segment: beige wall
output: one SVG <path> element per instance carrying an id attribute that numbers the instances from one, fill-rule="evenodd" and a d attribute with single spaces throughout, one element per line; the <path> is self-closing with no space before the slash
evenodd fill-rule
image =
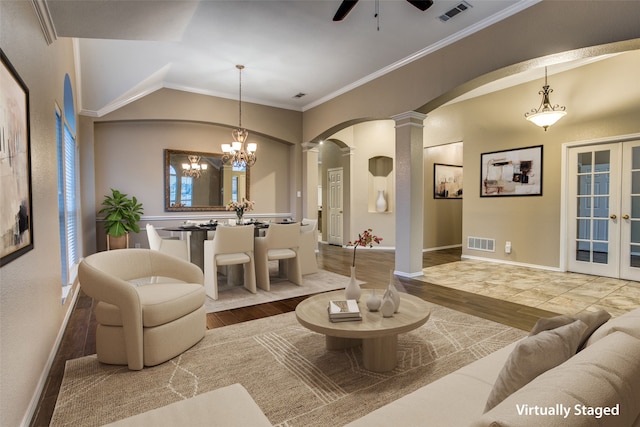
<path id="1" fill-rule="evenodd" d="M 538 93 L 543 82 L 543 73 L 539 80 L 477 98 L 440 108 L 430 113 L 425 123 L 425 132 L 429 132 L 433 140 L 458 137 L 464 140 L 464 174 L 465 188 L 463 204 L 463 255 L 481 257 L 554 268 L 560 267 L 560 259 L 566 255 L 560 252 L 562 239 L 561 206 L 562 143 L 640 133 L 640 87 L 634 83 L 636 71 L 640 65 L 640 51 L 634 51 L 622 55 L 550 76 L 549 83 L 552 89 L 551 102 L 566 106 L 568 115 L 546 132 L 524 120 L 524 112 L 539 105 L 540 99 Z M 482 153 L 543 144 L 543 196 L 537 197 L 480 198 L 479 194 L 480 184 L 480 157 Z M 466 248 L 466 240 L 468 236 L 496 239 L 496 253 L 475 251 Z M 509 255 L 504 252 L 505 241 L 511 241 L 513 251 Z M 440 129 L 456 129 L 454 136 L 450 131 L 440 133 Z"/>
<path id="2" fill-rule="evenodd" d="M 34 249 L 0 268 L 0 426 L 17 426 L 24 422 L 28 423 L 47 373 L 49 363 L 52 359 L 56 340 L 71 301 L 69 297 L 66 306 L 61 303 L 61 285 L 60 247 L 57 205 L 57 182 L 55 112 L 56 105 L 63 107 L 65 73 L 70 74 L 73 90 L 77 93 L 71 40 L 58 40 L 49 47 L 45 42 L 31 3 L 26 1 L 1 1 L 0 6 L 0 46 L 29 89 L 30 109 L 32 177 L 32 212 Z"/>
<path id="3" fill-rule="evenodd" d="M 174 149 L 201 152 L 220 152 L 220 144 L 231 140 L 230 129 L 205 123 L 163 120 L 99 122 L 94 125 L 95 183 L 95 211 L 100 210 L 103 197 L 115 188 L 137 198 L 144 206 L 143 226 L 145 217 L 167 217 L 184 218 L 190 216 L 214 216 L 222 212 L 164 212 L 165 179 L 164 174 L 164 149 Z M 291 213 L 288 182 L 290 174 L 290 148 L 288 144 L 258 135 L 250 134 L 249 140 L 258 144 L 258 160 L 250 172 L 250 199 L 256 202 L 254 213 Z M 131 245 L 142 242 L 141 247 L 146 247 L 146 235 L 143 231 L 139 236 L 131 235 Z M 97 222 L 98 248 L 104 248 L 101 222 Z"/>
<path id="4" fill-rule="evenodd" d="M 463 192 L 463 199 L 434 199 L 434 163 L 463 166 L 463 143 L 461 142 L 424 148 L 424 187 L 425 191 L 424 206 L 423 248 L 429 250 L 461 245 L 462 240 L 462 218 L 464 198 L 467 194 Z M 465 192 L 471 189 L 464 185 Z M 466 174 L 462 176 L 465 182 Z"/>

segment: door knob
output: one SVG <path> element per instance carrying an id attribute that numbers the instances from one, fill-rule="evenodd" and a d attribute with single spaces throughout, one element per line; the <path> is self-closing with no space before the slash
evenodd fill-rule
<path id="1" fill-rule="evenodd" d="M 617 217 L 615 214 L 611 214 L 613 215 L 610 215 L 610 219 L 614 220 L 618 218 Z"/>
<path id="2" fill-rule="evenodd" d="M 631 217 L 627 214 L 624 214 L 622 218 L 626 220 L 627 220 Z"/>

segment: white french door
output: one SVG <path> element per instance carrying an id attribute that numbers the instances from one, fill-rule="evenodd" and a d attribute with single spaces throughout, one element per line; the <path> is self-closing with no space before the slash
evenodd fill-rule
<path id="1" fill-rule="evenodd" d="M 631 280 L 640 280 L 640 141 L 594 145 L 573 148 L 569 150 L 568 232 L 568 267 L 570 271 Z"/>
<path id="2" fill-rule="evenodd" d="M 343 228 L 343 168 L 333 168 L 328 170 L 328 193 L 327 197 L 328 201 L 328 236 L 327 240 L 329 244 L 339 245 L 343 244 L 342 232 Z"/>

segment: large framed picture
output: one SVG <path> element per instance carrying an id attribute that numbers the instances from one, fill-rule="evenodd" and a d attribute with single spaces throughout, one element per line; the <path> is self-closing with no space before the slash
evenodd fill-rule
<path id="1" fill-rule="evenodd" d="M 32 204 L 30 150 L 29 107 L 29 93 L 27 87 L 9 61 L 2 50 L 0 50 L 1 65 L 0 70 L 0 266 L 4 266 L 33 248 Z"/>
<path id="2" fill-rule="evenodd" d="M 480 193 L 481 197 L 520 196 L 541 196 L 543 172 L 542 165 L 543 151 L 542 145 L 509 150 L 485 153 L 481 154 L 481 184 Z"/>
<path id="3" fill-rule="evenodd" d="M 435 163 L 434 166 L 434 199 L 462 199 L 463 193 L 463 170 L 462 166 L 442 164 Z"/>

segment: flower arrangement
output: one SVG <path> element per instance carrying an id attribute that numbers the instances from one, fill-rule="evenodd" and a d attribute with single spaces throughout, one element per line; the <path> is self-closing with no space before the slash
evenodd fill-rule
<path id="1" fill-rule="evenodd" d="M 241 221 L 245 211 L 250 211 L 254 209 L 255 202 L 247 200 L 244 197 L 241 202 L 234 201 L 230 201 L 226 206 L 226 210 L 228 211 L 232 210 L 235 211 L 239 221 Z"/>
<path id="2" fill-rule="evenodd" d="M 353 253 L 353 257 L 352 266 L 355 267 L 356 252 L 357 246 L 367 246 L 372 247 L 374 243 L 379 244 L 383 239 L 374 235 L 371 228 L 365 230 L 360 234 L 358 235 L 358 239 L 352 242 L 348 242 L 347 246 L 354 246 Z"/>

